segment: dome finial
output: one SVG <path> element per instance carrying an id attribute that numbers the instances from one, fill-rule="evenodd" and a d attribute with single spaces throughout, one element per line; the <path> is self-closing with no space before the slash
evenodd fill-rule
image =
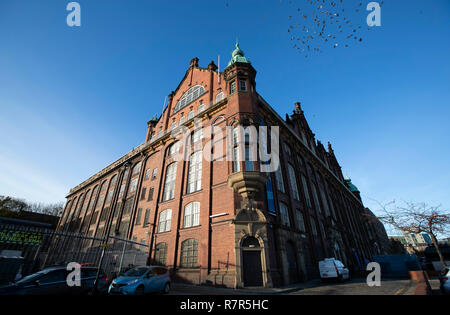
<path id="1" fill-rule="evenodd" d="M 245 63 L 251 63 L 243 56 L 245 56 L 244 52 L 240 49 L 237 37 L 236 39 L 235 49 L 232 53 L 232 57 L 228 65 L 229 66 L 234 63 L 236 62 Z"/>

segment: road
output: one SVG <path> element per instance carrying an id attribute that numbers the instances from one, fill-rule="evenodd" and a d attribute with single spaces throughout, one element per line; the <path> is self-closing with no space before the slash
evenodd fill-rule
<path id="1" fill-rule="evenodd" d="M 382 280 L 380 286 L 369 287 L 364 279 L 352 279 L 351 281 L 340 283 L 321 284 L 317 286 L 303 289 L 290 293 L 293 295 L 398 295 L 411 294 L 413 287 L 411 280 Z"/>
<path id="2" fill-rule="evenodd" d="M 286 288 L 264 289 L 245 289 L 237 290 L 225 288 L 218 288 L 203 286 L 199 286 L 180 284 L 174 284 L 170 295 L 255 295 L 268 294 L 311 295 L 406 295 L 411 294 L 414 288 L 413 283 L 409 280 L 381 280 L 381 287 L 369 287 L 366 283 L 365 279 L 353 279 L 343 283 L 322 283 L 319 281 L 313 281 Z"/>

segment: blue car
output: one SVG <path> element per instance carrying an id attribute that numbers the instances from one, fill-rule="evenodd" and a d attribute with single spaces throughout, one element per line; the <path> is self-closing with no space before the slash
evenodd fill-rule
<path id="1" fill-rule="evenodd" d="M 109 294 L 136 295 L 141 295 L 152 292 L 158 292 L 169 293 L 171 286 L 169 271 L 166 267 L 154 266 L 141 266 L 139 267 L 135 267 L 122 274 L 117 278 L 113 280 L 108 290 Z"/>

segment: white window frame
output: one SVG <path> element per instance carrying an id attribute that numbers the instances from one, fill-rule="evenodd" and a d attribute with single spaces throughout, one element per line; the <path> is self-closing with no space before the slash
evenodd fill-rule
<path id="1" fill-rule="evenodd" d="M 200 225 L 199 221 L 200 211 L 200 202 L 192 202 L 185 206 L 184 221 L 184 228 L 186 228 Z"/>
<path id="2" fill-rule="evenodd" d="M 170 230 L 171 228 L 171 224 L 172 210 L 170 209 L 169 209 L 162 211 L 160 214 L 158 224 L 158 233 L 171 231 Z"/>
<path id="3" fill-rule="evenodd" d="M 175 195 L 175 183 L 176 181 L 177 163 L 175 162 L 167 166 L 166 171 L 165 181 L 164 188 L 163 197 L 163 201 L 165 201 L 173 199 Z"/>
<path id="4" fill-rule="evenodd" d="M 201 190 L 202 168 L 202 151 L 198 151 L 193 153 L 190 157 L 189 164 L 188 176 L 187 193 L 190 193 Z"/>

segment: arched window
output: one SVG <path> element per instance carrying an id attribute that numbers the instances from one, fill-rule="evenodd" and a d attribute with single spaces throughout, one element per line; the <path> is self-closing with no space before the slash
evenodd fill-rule
<path id="1" fill-rule="evenodd" d="M 166 173 L 164 190 L 163 197 L 163 201 L 169 200 L 174 198 L 175 182 L 176 178 L 177 164 L 176 162 L 167 166 Z"/>
<path id="2" fill-rule="evenodd" d="M 197 151 L 190 156 L 189 169 L 188 174 L 188 178 L 187 193 L 191 193 L 197 191 L 201 189 L 202 166 L 202 151 Z"/>
<path id="3" fill-rule="evenodd" d="M 198 247 L 198 241 L 195 239 L 187 239 L 181 243 L 181 266 L 184 267 L 197 267 Z"/>
<path id="4" fill-rule="evenodd" d="M 288 168 L 289 180 L 292 192 L 293 192 L 293 196 L 295 200 L 300 200 L 297 183 L 295 173 L 295 171 L 292 165 L 288 163 Z"/>
<path id="5" fill-rule="evenodd" d="M 178 142 L 173 143 L 170 147 L 168 151 L 168 155 L 171 156 L 179 152 L 180 148 L 180 143 L 181 145 L 180 141 L 176 141 Z"/>
<path id="6" fill-rule="evenodd" d="M 170 209 L 166 210 L 165 210 L 160 213 L 158 228 L 158 232 L 165 232 L 170 231 L 171 223 L 172 210 Z"/>
<path id="7" fill-rule="evenodd" d="M 205 93 L 205 91 L 204 87 L 200 85 L 196 85 L 183 94 L 183 95 L 176 105 L 174 111 L 175 112 L 176 112 L 188 105 L 192 102 L 199 98 L 199 97 Z"/>
<path id="8" fill-rule="evenodd" d="M 111 180 L 109 189 L 107 195 L 106 199 L 106 203 L 110 203 L 112 201 L 113 193 L 114 195 L 115 185 L 117 181 L 117 177 L 115 174 Z"/>
<path id="9" fill-rule="evenodd" d="M 132 172 L 132 176 L 138 175 L 141 169 L 142 163 L 143 162 L 141 162 L 137 163 L 134 167 Z"/>
<path id="10" fill-rule="evenodd" d="M 200 206 L 200 202 L 192 202 L 185 206 L 184 219 L 184 226 L 185 228 L 199 225 Z"/>
<path id="11" fill-rule="evenodd" d="M 218 93 L 215 99 L 215 103 L 217 103 L 223 100 L 225 97 L 223 92 L 219 92 L 221 93 Z"/>
<path id="12" fill-rule="evenodd" d="M 155 263 L 162 266 L 166 265 L 167 251 L 167 247 L 168 247 L 167 243 L 160 243 L 156 245 L 155 250 Z"/>
<path id="13" fill-rule="evenodd" d="M 98 189 L 98 187 L 99 189 L 98 184 L 94 189 L 93 191 L 91 200 L 88 208 L 88 212 L 92 211 L 93 207 L 94 208 L 97 195 Z"/>
<path id="14" fill-rule="evenodd" d="M 91 190 L 89 190 L 86 195 L 85 200 L 80 214 L 82 217 L 85 213 L 88 207 L 88 202 L 89 204 L 91 194 Z"/>

